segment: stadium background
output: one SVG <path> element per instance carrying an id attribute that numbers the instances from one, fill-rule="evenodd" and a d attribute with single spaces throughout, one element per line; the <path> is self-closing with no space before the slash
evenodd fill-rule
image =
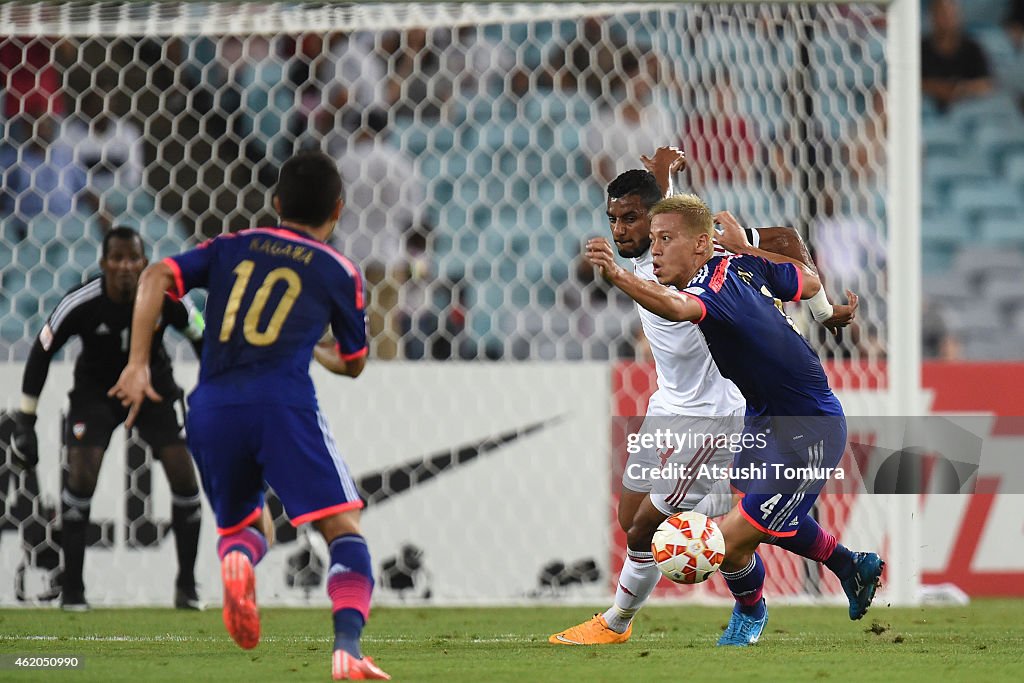
<path id="1" fill-rule="evenodd" d="M 10 4 L 0 7 L 0 58 L 4 68 L 0 272 L 0 375 L 14 407 L 24 358 L 38 328 L 66 289 L 95 273 L 103 231 L 113 224 L 136 226 L 157 258 L 221 232 L 272 222 L 266 209 L 275 166 L 296 148 L 318 144 L 338 158 L 349 186 L 349 215 L 338 230 L 337 247 L 364 264 L 371 290 L 372 369 L 356 385 L 339 385 L 317 375 L 322 404 L 371 504 L 365 520 L 381 571 L 380 601 L 482 602 L 548 597 L 587 601 L 607 594 L 619 559 L 612 515 L 614 491 L 609 416 L 642 413 L 651 373 L 632 307 L 580 265 L 582 239 L 605 232 L 603 185 L 660 144 L 680 144 L 692 158 L 686 185 L 752 225 L 793 224 L 807 237 L 835 297 L 848 286 L 862 295 L 861 324 L 837 344 L 803 322 L 844 399 L 867 413 L 890 379 L 890 279 L 895 260 L 887 256 L 886 10 L 874 5 L 702 5 L 631 7 L 548 5 L 397 8 L 325 25 L 345 30 L 248 30 L 246 22 L 287 17 L 290 6 L 246 5 L 249 15 L 207 4 L 134 4 L 71 8 Z M 1010 451 L 1021 443 L 1019 385 L 1024 374 L 1024 243 L 1024 60 L 1005 24 L 1011 1 L 964 2 L 965 29 L 988 51 L 996 92 L 942 111 L 927 99 L 921 102 L 921 337 L 923 410 L 993 415 L 988 445 Z M 115 439 L 94 503 L 95 543 L 86 560 L 90 599 L 99 604 L 165 604 L 171 583 L 167 488 L 141 445 Z M 1024 588 L 1020 497 L 989 480 L 989 495 L 922 498 L 918 583 L 954 583 L 972 595 L 1019 594 Z M 52 506 L 59 488 L 60 404 L 70 382 L 69 365 L 51 374 L 41 413 L 39 485 L 3 467 L 0 603 L 31 602 L 46 590 L 54 561 Z M 282 543 L 267 560 L 268 598 L 290 603 L 324 602 L 316 541 L 281 524 Z M 889 507 L 840 495 L 827 511 L 842 528 L 855 510 L 863 511 L 858 541 L 888 544 Z M 772 590 L 795 598 L 834 594 L 836 587 L 795 565 Z M 199 573 L 205 586 L 217 585 L 208 517 Z M 114 565 L 151 577 L 126 591 L 104 578 Z M 176 345 L 178 380 L 187 387 L 196 375 L 184 344 Z M 24 30 L 33 26 L 72 27 L 66 34 Z"/>

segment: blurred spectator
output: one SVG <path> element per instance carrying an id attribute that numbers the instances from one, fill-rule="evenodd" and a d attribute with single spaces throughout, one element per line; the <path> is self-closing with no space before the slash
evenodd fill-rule
<path id="1" fill-rule="evenodd" d="M 388 66 L 382 53 L 376 50 L 374 34 L 369 32 L 342 33 L 336 32 L 324 37 L 314 34 L 306 34 L 299 43 L 297 55 L 291 67 L 289 76 L 297 89 L 301 112 L 311 120 L 311 125 L 322 137 L 337 129 L 353 115 L 372 108 L 387 109 L 389 105 L 387 90 Z"/>
<path id="2" fill-rule="evenodd" d="M 887 258 L 883 235 L 878 225 L 856 206 L 859 202 L 846 191 L 842 191 L 830 183 L 823 193 L 820 210 L 812 223 L 810 236 L 816 262 L 827 281 L 827 289 L 834 299 L 845 300 L 844 291 L 850 289 L 860 295 L 860 306 L 856 321 L 850 329 L 850 338 L 860 352 L 882 356 L 885 352 L 885 333 L 884 324 L 886 317 L 884 296 L 885 288 L 884 276 Z"/>
<path id="3" fill-rule="evenodd" d="M 412 360 L 428 359 L 437 360 L 461 359 L 468 360 L 476 358 L 476 348 L 466 331 L 468 287 L 461 283 L 452 284 L 446 280 L 436 278 L 431 267 L 424 258 L 415 258 L 416 244 L 424 251 L 420 255 L 425 256 L 425 244 L 422 233 L 417 232 L 412 235 L 409 246 L 410 260 L 399 290 L 399 300 L 396 310 L 396 329 L 401 338 L 401 357 Z"/>
<path id="4" fill-rule="evenodd" d="M 946 361 L 956 361 L 965 359 L 964 346 L 963 341 L 956 332 L 950 320 L 950 311 L 941 310 L 935 302 L 926 299 L 922 320 L 922 354 L 924 359 L 934 359 Z"/>
<path id="5" fill-rule="evenodd" d="M 3 175 L 4 192 L 0 200 L 5 214 L 12 215 L 16 221 L 28 224 L 33 217 L 43 214 L 55 219 L 74 211 L 86 185 L 85 171 L 75 163 L 73 148 L 58 133 L 58 124 L 52 115 L 42 115 L 34 124 L 21 115 L 8 122 L 8 138 L 0 151 L 0 171 Z"/>
<path id="6" fill-rule="evenodd" d="M 3 118 L 12 119 L 19 114 L 38 117 L 48 114 L 62 116 L 67 109 L 62 92 L 62 71 L 57 62 L 59 57 L 66 59 L 72 55 L 74 50 L 69 41 L 56 38 L 29 36 L 0 37 L 0 73 L 5 73 Z"/>
<path id="7" fill-rule="evenodd" d="M 1024 0 L 1012 0 L 1009 14 L 1005 23 L 1006 30 L 1015 48 L 1019 51 L 1024 49 Z"/>
<path id="8" fill-rule="evenodd" d="M 555 82 L 550 84 L 542 79 L 540 84 L 571 91 L 585 93 L 596 101 L 601 101 L 611 93 L 609 80 L 616 74 L 627 68 L 626 61 L 635 58 L 630 52 L 622 53 L 627 50 L 628 38 L 622 31 L 616 29 L 603 17 L 586 17 L 578 22 L 575 34 L 566 46 L 557 45 L 546 60 L 550 65 Z"/>
<path id="9" fill-rule="evenodd" d="M 388 114 L 379 110 L 369 110 L 364 117 L 350 111 L 343 130 L 355 130 L 346 138 L 343 131 L 327 142 L 327 152 L 337 159 L 344 180 L 346 206 L 334 238 L 338 250 L 364 267 L 369 293 L 368 321 L 371 333 L 375 338 L 374 352 L 376 358 L 394 358 L 398 354 L 395 309 L 398 302 L 398 273 L 406 264 L 406 235 L 413 231 L 426 230 L 422 210 L 425 203 L 425 184 L 417 172 L 414 159 L 388 141 Z"/>
<path id="10" fill-rule="evenodd" d="M 451 34 L 443 29 L 429 30 L 422 28 L 409 28 L 400 33 L 393 33 L 382 45 L 387 52 L 386 102 L 397 115 L 406 116 L 437 117 L 451 96 L 450 85 L 445 78 L 438 78 L 441 64 L 441 55 Z"/>
<path id="11" fill-rule="evenodd" d="M 475 26 L 464 26 L 459 29 L 452 43 L 442 55 L 442 72 L 453 79 L 452 90 L 460 95 L 460 99 L 469 99 L 478 94 L 495 96 L 501 94 L 506 88 L 506 75 L 516 71 L 517 57 L 515 53 L 507 44 L 488 38 L 483 30 Z"/>
<path id="12" fill-rule="evenodd" d="M 1002 86 L 1009 88 L 1017 98 L 1019 107 L 1024 111 L 1024 0 L 1013 0 L 1010 10 L 1004 25 L 1006 37 L 1009 43 L 1007 52 L 994 60 L 997 73 L 1000 78 Z"/>
<path id="13" fill-rule="evenodd" d="M 633 359 L 643 355 L 644 349 L 637 344 L 635 307 L 631 299 L 596 275 L 590 263 L 581 258 L 576 261 L 566 281 L 559 283 L 554 306 L 530 305 L 509 313 L 504 324 L 509 333 L 512 357 L 517 360 L 588 360 Z"/>
<path id="14" fill-rule="evenodd" d="M 383 55 L 377 50 L 374 33 L 367 31 L 361 31 L 348 34 L 336 34 L 331 38 L 326 56 L 328 61 L 328 70 L 324 75 L 328 77 L 324 82 L 336 87 L 342 87 L 345 92 L 344 98 L 346 103 L 361 110 L 372 108 L 386 107 L 389 103 L 385 87 L 388 66 Z"/>
<path id="15" fill-rule="evenodd" d="M 388 267 L 398 264 L 402 259 L 403 234 L 423 223 L 422 208 L 425 202 L 425 184 L 417 172 L 414 159 L 389 142 L 388 114 L 379 110 L 370 110 L 363 116 L 351 115 L 344 127 L 356 131 L 345 138 L 343 133 L 327 141 L 327 152 L 338 160 L 344 181 L 346 207 L 335 235 L 340 251 L 360 263 L 374 261 Z"/>
<path id="16" fill-rule="evenodd" d="M 726 72 L 720 72 L 713 80 L 708 99 L 687 119 L 682 147 L 691 162 L 688 166 L 691 181 L 695 187 L 702 188 L 711 184 L 745 182 L 752 169 L 755 158 L 756 140 L 752 124 L 740 113 L 735 92 L 730 75 Z"/>
<path id="17" fill-rule="evenodd" d="M 932 32 L 923 39 L 921 56 L 923 93 L 934 99 L 942 111 L 959 101 L 992 93 L 994 85 L 988 60 L 980 45 L 964 33 L 958 1 L 954 0 L 933 0 L 929 8 L 932 22 Z"/>
<path id="18" fill-rule="evenodd" d="M 91 89 L 81 100 L 79 117 L 69 122 L 67 140 L 73 146 L 76 164 L 86 170 L 87 198 L 101 214 L 118 214 L 126 209 L 128 195 L 141 185 L 143 167 L 143 143 L 141 131 L 136 124 L 125 118 L 116 115 L 111 104 L 111 93 Z"/>
<path id="19" fill-rule="evenodd" d="M 641 155 L 649 154 L 660 145 L 678 139 L 679 133 L 667 110 L 654 101 L 652 84 L 655 80 L 657 68 L 654 60 L 639 61 L 634 55 L 629 54 L 621 59 L 625 76 L 617 92 L 618 103 L 612 108 L 602 108 L 581 137 L 581 147 L 589 155 L 597 182 L 604 186 L 618 175 L 618 167 L 636 167 Z"/>
<path id="20" fill-rule="evenodd" d="M 854 133 L 842 143 L 844 157 L 842 162 L 849 174 L 852 185 L 860 191 L 867 192 L 882 188 L 886 163 L 887 125 L 885 91 L 880 85 L 871 89 L 867 96 L 866 111 L 851 129 Z"/>
<path id="21" fill-rule="evenodd" d="M 430 230 L 425 226 L 409 231 L 405 237 L 403 262 L 392 270 L 389 280 L 396 293 L 394 305 L 391 310 L 391 322 L 386 335 L 374 337 L 377 357 L 399 357 L 412 360 L 428 359 L 437 360 L 461 359 L 468 360 L 476 358 L 476 345 L 469 337 L 466 327 L 469 289 L 458 277 L 454 283 L 446 277 L 439 277 L 430 248 Z M 395 344 L 397 355 L 385 356 L 382 352 L 382 344 Z"/>
<path id="22" fill-rule="evenodd" d="M 926 297 L 924 303 L 924 308 L 922 318 L 922 355 L 923 359 L 958 360 L 962 359 L 962 346 L 958 338 L 951 332 L 948 318 L 948 312 L 941 309 L 937 302 Z"/>

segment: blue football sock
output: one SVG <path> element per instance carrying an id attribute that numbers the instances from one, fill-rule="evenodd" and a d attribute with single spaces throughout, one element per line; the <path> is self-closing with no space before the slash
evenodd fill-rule
<path id="1" fill-rule="evenodd" d="M 763 616 L 765 607 L 762 598 L 762 594 L 765 577 L 765 568 L 763 562 L 758 554 L 754 553 L 748 565 L 744 568 L 735 572 L 722 571 L 722 575 L 735 598 L 737 609 L 743 613 L 759 619 Z"/>
<path id="2" fill-rule="evenodd" d="M 332 602 L 335 637 L 334 649 L 342 649 L 357 657 L 362 657 L 359 642 L 362 630 L 368 617 L 373 584 L 371 559 L 364 537 L 356 534 L 347 534 L 334 539 L 330 544 L 331 563 L 328 574 L 327 590 Z"/>

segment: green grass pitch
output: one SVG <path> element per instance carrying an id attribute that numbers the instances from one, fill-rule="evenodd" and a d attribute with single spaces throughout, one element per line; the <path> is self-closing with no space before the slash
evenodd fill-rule
<path id="1" fill-rule="evenodd" d="M 695 681 L 699 683 L 722 681 L 930 681 L 1024 681 L 1024 601 L 977 601 L 967 608 L 874 608 L 861 622 L 849 622 L 843 607 L 772 607 L 768 628 L 759 645 L 744 649 L 718 649 L 713 646 L 728 616 L 728 607 L 651 607 L 640 613 L 630 643 L 604 647 L 565 647 L 548 645 L 547 635 L 589 617 L 588 609 L 563 607 L 375 609 L 364 639 L 364 650 L 399 681 L 487 682 L 492 681 Z M 324 609 L 264 609 L 261 646 L 249 652 L 238 649 L 224 631 L 218 608 L 198 614 L 159 609 L 96 610 L 82 614 L 66 614 L 56 610 L 0 609 L 0 654 L 81 656 L 86 662 L 81 670 L 27 672 L 10 669 L 0 670 L 0 681 L 329 681 L 330 624 L 328 610 Z"/>

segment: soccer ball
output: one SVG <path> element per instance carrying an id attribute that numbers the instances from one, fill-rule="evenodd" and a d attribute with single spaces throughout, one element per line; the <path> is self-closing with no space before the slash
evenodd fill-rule
<path id="1" fill-rule="evenodd" d="M 701 513 L 688 511 L 672 515 L 660 524 L 652 539 L 652 552 L 656 563 L 661 572 L 672 581 L 685 584 L 693 584 L 705 581 L 717 571 L 725 556 L 725 540 L 716 523 Z"/>

